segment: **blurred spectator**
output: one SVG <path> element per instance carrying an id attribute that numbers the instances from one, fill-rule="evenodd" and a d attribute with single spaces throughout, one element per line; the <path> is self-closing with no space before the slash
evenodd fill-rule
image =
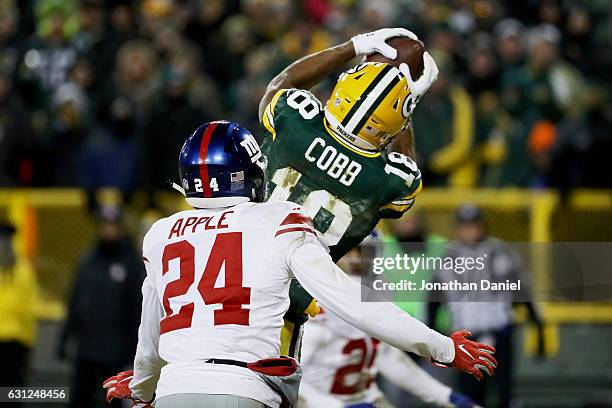
<path id="1" fill-rule="evenodd" d="M 124 98 L 119 97 L 112 102 L 110 109 L 110 118 L 93 132 L 78 152 L 78 169 L 75 173 L 79 178 L 80 185 L 91 195 L 99 188 L 114 188 L 120 191 L 126 198 L 130 196 L 136 184 L 139 154 L 138 153 L 135 110 L 132 104 Z"/>
<path id="2" fill-rule="evenodd" d="M 488 405 L 486 398 L 487 384 L 493 381 L 497 387 L 497 408 L 507 408 L 511 406 L 513 393 L 513 352 L 513 316 L 512 311 L 514 300 L 510 291 L 489 292 L 488 298 L 465 298 L 465 291 L 445 291 L 445 303 L 448 305 L 454 330 L 465 328 L 471 331 L 473 338 L 477 341 L 486 342 L 496 347 L 496 358 L 499 364 L 494 377 L 489 377 L 482 381 L 477 381 L 474 377 L 462 375 L 458 380 L 460 390 L 481 406 Z M 522 298 L 528 297 L 529 283 L 530 279 L 518 254 L 504 242 L 487 234 L 485 220 L 481 209 L 471 204 L 466 204 L 458 208 L 456 215 L 455 240 L 449 243 L 445 257 L 466 257 L 474 259 L 481 257 L 486 258 L 485 268 L 475 273 L 466 273 L 461 276 L 464 282 L 479 282 L 484 279 L 494 282 L 516 281 L 520 278 Z M 543 323 L 533 302 L 525 302 L 530 318 L 538 327 L 538 355 L 543 357 Z M 440 282 L 448 282 L 458 279 L 459 275 L 453 270 L 435 271 L 433 280 Z M 435 321 L 440 302 L 430 302 L 428 314 L 430 324 Z"/>
<path id="3" fill-rule="evenodd" d="M 244 75 L 245 68 L 244 60 L 247 53 L 255 44 L 255 36 L 248 19 L 240 15 L 236 15 L 226 20 L 221 28 L 220 34 L 222 39 L 221 44 L 218 44 L 219 58 L 209 60 L 207 66 L 209 71 L 213 73 L 216 79 L 221 83 L 231 83 L 238 80 Z"/>
<path id="4" fill-rule="evenodd" d="M 548 185 L 547 179 L 551 176 L 552 168 L 553 164 L 552 159 L 551 152 L 557 136 L 557 130 L 554 123 L 544 120 L 536 123 L 532 128 L 528 138 L 528 150 L 532 161 L 536 170 L 536 174 L 530 184 L 535 187 L 544 187 Z"/>
<path id="5" fill-rule="evenodd" d="M 2 222 L 0 226 L 0 315 L 2 319 L 0 326 L 0 358 L 2 365 L 0 372 L 0 387 L 15 386 L 24 386 L 26 382 L 26 374 L 28 366 L 28 355 L 36 335 L 36 306 L 37 300 L 35 276 L 28 261 L 16 253 L 11 240 L 16 229 L 10 224 Z M 22 405 L 7 403 L 7 407 L 16 407 Z"/>
<path id="6" fill-rule="evenodd" d="M 79 53 L 90 53 L 90 55 L 95 55 L 95 53 L 103 49 L 103 43 L 105 36 L 105 11 L 101 2 L 96 0 L 85 0 L 81 1 L 77 15 L 79 28 L 72 41 Z"/>
<path id="7" fill-rule="evenodd" d="M 221 98 L 211 82 L 200 73 L 197 55 L 197 50 L 190 46 L 186 45 L 174 52 L 168 64 L 163 71 L 163 95 L 152 108 L 151 118 L 143 134 L 143 142 L 146 154 L 146 170 L 149 187 L 160 188 L 167 187 L 169 180 L 175 180 L 177 176 L 176 158 L 185 139 L 198 125 L 211 120 L 220 118 L 221 111 L 219 102 Z"/>
<path id="8" fill-rule="evenodd" d="M 399 219 L 392 221 L 390 225 L 390 235 L 384 237 L 385 244 L 385 257 L 393 257 L 399 253 L 411 252 L 407 255 L 417 257 L 423 254 L 428 257 L 441 256 L 445 249 L 446 239 L 440 235 L 428 233 L 425 220 L 422 213 L 412 211 L 407 213 Z M 426 293 L 415 293 L 415 296 L 422 296 L 421 300 L 410 302 L 402 301 L 401 297 L 402 293 L 398 293 L 400 299 L 396 299 L 396 304 L 403 310 L 420 320 L 424 321 L 426 318 Z M 391 271 L 384 274 L 393 281 L 399 281 L 405 278 L 404 271 Z M 447 331 L 447 322 L 443 322 L 441 317 L 437 323 L 437 330 Z M 419 277 L 428 278 L 424 275 L 428 272 L 422 269 L 417 272 Z"/>
<path id="9" fill-rule="evenodd" d="M 28 113 L 14 89 L 11 77 L 6 73 L 0 71 L 0 186 L 28 186 L 44 184 L 46 171 L 41 169 L 46 164 L 42 159 L 41 144 L 37 142 L 36 137 L 30 125 L 28 118 Z"/>
<path id="10" fill-rule="evenodd" d="M 37 34 L 31 39 L 28 51 L 24 55 L 23 63 L 27 72 L 32 74 L 41 83 L 43 92 L 52 92 L 67 81 L 68 71 L 77 57 L 77 51 L 70 41 L 79 28 L 76 14 L 76 3 L 71 0 L 40 0 L 36 2 Z"/>
<path id="11" fill-rule="evenodd" d="M 260 41 L 250 29 L 251 23 L 238 10 L 238 0 L 228 0 L 222 1 L 218 0 L 210 1 L 199 0 L 188 6 L 183 5 L 179 10 L 179 19 L 182 25 L 185 38 L 198 46 L 202 59 L 205 63 L 203 69 L 221 86 L 237 78 L 227 74 L 235 72 L 237 65 L 233 58 L 226 59 L 227 54 L 243 54 L 244 50 L 236 52 L 235 48 L 248 47 Z M 240 32 L 236 32 L 233 27 L 228 31 L 228 25 L 235 27 L 235 23 L 227 23 L 227 19 L 232 20 L 245 21 L 249 28 L 247 36 Z"/>
<path id="12" fill-rule="evenodd" d="M 63 158 L 54 162 L 55 168 L 55 184 L 59 186 L 78 186 L 79 182 L 78 160 L 81 147 L 89 135 L 90 111 L 90 101 L 87 92 L 93 78 L 90 67 L 86 61 L 81 60 L 75 63 L 70 72 L 69 81 L 57 89 L 53 96 L 51 104 L 52 110 L 50 119 L 50 147 L 56 157 Z"/>
<path id="13" fill-rule="evenodd" d="M 264 94 L 268 83 L 270 79 L 268 73 L 275 60 L 278 55 L 274 47 L 269 45 L 257 48 L 249 52 L 244 61 L 244 68 L 245 72 L 243 78 L 235 82 L 229 90 L 229 96 L 230 104 L 234 106 L 234 115 L 233 119 L 238 121 L 247 128 L 252 129 L 258 129 L 259 125 L 258 118 L 258 108 L 259 102 Z"/>
<path id="14" fill-rule="evenodd" d="M 458 85 L 453 80 L 452 74 L 453 66 L 449 54 L 433 51 L 432 54 L 437 61 L 440 72 L 438 79 L 423 98 L 413 115 L 413 126 L 418 141 L 417 151 L 424 182 L 431 186 L 448 184 L 452 186 L 461 187 L 473 186 L 476 180 L 476 163 L 471 156 L 471 150 L 474 144 L 475 130 L 473 102 L 465 88 Z"/>
<path id="15" fill-rule="evenodd" d="M 16 70 L 18 60 L 22 51 L 21 48 L 22 41 L 21 34 L 18 30 L 19 16 L 19 11 L 13 1 L 3 1 L 0 5 L 0 48 L 2 51 L 0 54 L 0 69 L 7 73 L 13 74 Z"/>
<path id="16" fill-rule="evenodd" d="M 310 21 L 306 20 L 300 20 L 284 34 L 280 40 L 280 47 L 283 53 L 283 57 L 289 61 L 293 61 L 306 55 L 323 50 L 332 46 L 331 39 L 327 32 Z"/>
<path id="17" fill-rule="evenodd" d="M 176 7 L 175 2 L 171 0 L 145 0 L 140 3 L 140 33 L 146 38 L 150 39 L 164 26 L 171 23 Z"/>
<path id="18" fill-rule="evenodd" d="M 534 184 L 534 171 L 533 164 L 525 159 L 528 149 L 528 138 L 532 128 L 539 120 L 548 120 L 555 123 L 565 116 L 575 117 L 584 110 L 583 95 L 584 84 L 581 76 L 576 69 L 560 59 L 558 47 L 561 33 L 554 27 L 549 25 L 541 25 L 528 32 L 528 58 L 526 64 L 519 68 L 505 73 L 502 79 L 502 100 L 506 109 L 516 121 L 514 128 L 508 133 L 508 154 L 500 175 L 500 184 L 524 186 Z"/>
<path id="19" fill-rule="evenodd" d="M 580 68 L 582 72 L 592 72 L 594 66 L 592 60 L 591 56 L 597 52 L 593 47 L 592 35 L 593 33 L 593 26 L 592 17 L 584 7 L 578 5 L 573 7 L 569 10 L 569 14 L 567 18 L 566 31 L 566 35 L 563 40 L 564 44 L 564 57 L 571 63 Z"/>
<path id="20" fill-rule="evenodd" d="M 612 173 L 601 170 L 612 148 L 612 107 L 608 91 L 597 83 L 587 87 L 586 96 L 586 112 L 575 118 L 566 118 L 559 123 L 556 130 L 556 136 L 548 154 L 550 164 L 543 180 L 545 185 L 555 187 L 565 192 L 572 188 L 582 187 L 605 188 L 612 186 Z"/>
<path id="21" fill-rule="evenodd" d="M 560 0 L 542 0 L 538 2 L 538 17 L 540 22 L 551 25 L 560 26 L 564 17 L 562 9 Z"/>
<path id="22" fill-rule="evenodd" d="M 134 106 L 136 120 L 139 125 L 143 124 L 148 117 L 152 105 L 160 91 L 160 76 L 158 66 L 158 59 L 154 49 L 149 43 L 141 40 L 132 40 L 124 44 L 117 52 L 115 71 L 111 82 L 106 91 L 106 100 L 109 106 L 117 96 L 126 98 Z"/>
<path id="23" fill-rule="evenodd" d="M 398 2 L 391 0 L 380 0 L 376 2 L 366 1 L 358 1 L 358 16 L 363 25 L 363 30 L 367 32 L 375 30 L 381 27 L 387 27 L 392 26 L 393 21 L 396 19 L 399 8 Z"/>
<path id="24" fill-rule="evenodd" d="M 523 25 L 518 21 L 514 19 L 505 19 L 496 24 L 494 31 L 496 39 L 496 48 L 500 59 L 499 63 L 502 70 L 506 71 L 512 69 L 518 68 L 524 61 L 525 54 L 524 49 Z"/>
<path id="25" fill-rule="evenodd" d="M 95 57 L 96 63 L 94 67 L 96 74 L 96 78 L 108 78 L 113 70 L 115 65 L 116 52 L 120 49 L 123 44 L 135 38 L 137 34 L 137 26 L 130 1 L 112 1 L 109 7 L 108 16 L 108 28 L 105 32 L 104 39 L 101 50 L 91 50 L 90 55 L 92 59 Z M 97 84 L 102 86 L 102 83 Z"/>
<path id="26" fill-rule="evenodd" d="M 144 268 L 140 257 L 123 230 L 120 208 L 111 206 L 102 206 L 98 213 L 98 238 L 91 248 L 82 258 L 76 272 L 76 279 L 65 325 L 58 347 L 59 358 L 66 358 L 68 341 L 73 340 L 77 341 L 77 350 L 74 365 L 74 380 L 71 389 L 71 406 L 81 408 L 95 406 L 97 400 L 102 398 L 104 394 L 100 385 L 104 379 L 132 364 L 137 342 L 137 333 L 140 320 L 141 297 L 140 290 L 144 276 Z M 121 407 L 120 401 L 116 400 L 110 404 L 114 407 Z"/>

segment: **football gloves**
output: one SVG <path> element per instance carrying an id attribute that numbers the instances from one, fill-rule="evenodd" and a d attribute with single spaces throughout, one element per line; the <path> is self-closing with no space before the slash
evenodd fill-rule
<path id="1" fill-rule="evenodd" d="M 482 381 L 484 377 L 483 372 L 491 376 L 494 370 L 497 366 L 497 362 L 493 355 L 495 348 L 486 344 L 476 342 L 468 339 L 471 334 L 468 330 L 462 330 L 452 333 L 450 338 L 454 341 L 455 357 L 451 364 L 443 363 L 433 360 L 434 365 L 445 367 L 454 367 L 463 372 L 474 375 L 478 380 Z"/>
<path id="2" fill-rule="evenodd" d="M 131 370 L 118 373 L 118 374 L 109 378 L 103 382 L 103 388 L 107 389 L 106 400 L 107 402 L 111 402 L 115 398 L 132 400 L 133 403 L 132 407 L 143 408 L 152 408 L 151 402 L 146 402 L 141 400 L 134 395 L 129 387 L 129 384 L 133 377 L 133 371 Z"/>
<path id="3" fill-rule="evenodd" d="M 381 54 L 385 57 L 394 60 L 397 56 L 397 50 L 385 42 L 388 39 L 398 37 L 407 37 L 414 40 L 418 40 L 417 36 L 409 30 L 402 28 L 384 28 L 373 32 L 361 34 L 356 36 L 351 39 L 357 56 L 364 55 L 369 55 L 377 52 Z"/>
<path id="4" fill-rule="evenodd" d="M 420 99 L 437 79 L 439 72 L 439 70 L 434 60 L 426 50 L 423 55 L 423 72 L 421 76 L 418 80 L 414 81 L 411 75 L 409 66 L 405 63 L 401 63 L 399 67 L 400 72 L 406 77 L 411 92 L 410 96 L 411 100 L 411 105 L 409 111 L 411 113 Z"/>

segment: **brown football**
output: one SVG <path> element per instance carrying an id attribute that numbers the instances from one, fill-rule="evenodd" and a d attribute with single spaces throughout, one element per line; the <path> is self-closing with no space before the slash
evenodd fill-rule
<path id="1" fill-rule="evenodd" d="M 396 60 L 391 60 L 378 53 L 371 54 L 366 59 L 367 62 L 382 62 L 390 64 L 397 67 L 404 62 L 409 66 L 411 74 L 413 80 L 417 80 L 421 75 L 423 71 L 423 54 L 425 51 L 425 47 L 422 41 L 403 37 L 396 37 L 387 40 L 386 42 L 397 50 L 398 54 Z"/>

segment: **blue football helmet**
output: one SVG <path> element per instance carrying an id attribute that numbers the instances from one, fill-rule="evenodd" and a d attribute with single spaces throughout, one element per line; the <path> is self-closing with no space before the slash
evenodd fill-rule
<path id="1" fill-rule="evenodd" d="M 251 133 L 234 122 L 224 121 L 216 121 L 200 125 L 185 142 L 181 150 L 179 158 L 179 173 L 186 200 L 192 206 L 196 208 L 215 208 L 231 206 L 247 201 L 262 202 L 264 198 L 266 160 L 257 142 Z"/>

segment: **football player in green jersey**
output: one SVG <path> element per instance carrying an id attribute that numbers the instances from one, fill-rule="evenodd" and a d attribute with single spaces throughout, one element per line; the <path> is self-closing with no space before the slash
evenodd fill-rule
<path id="1" fill-rule="evenodd" d="M 384 41 L 388 38 L 402 36 L 417 38 L 410 31 L 402 29 L 384 29 L 355 37 L 349 42 L 306 57 L 294 63 L 272 80 L 260 105 L 260 118 L 266 130 L 263 149 L 268 158 L 268 200 L 290 200 L 302 205 L 312 218 L 323 241 L 329 246 L 332 259 L 337 260 L 366 237 L 382 217 L 398 217 L 411 206 L 421 187 L 420 172 L 412 159 L 400 152 L 388 152 L 386 148 L 397 134 L 408 129 L 410 113 L 421 95 L 435 79 L 438 70 L 428 53 L 424 54 L 424 73 L 418 81 L 413 81 L 405 63 L 399 69 L 384 63 L 364 63 L 348 70 L 341 75 L 325 107 L 307 90 L 358 55 L 376 52 L 386 52 L 388 58 L 394 58 L 397 52 Z"/>
<path id="2" fill-rule="evenodd" d="M 404 36 L 417 40 L 413 32 L 396 27 L 359 35 L 344 44 L 307 56 L 290 65 L 270 82 L 258 108 L 260 119 L 266 130 L 263 150 L 268 159 L 268 200 L 290 200 L 302 205 L 311 217 L 322 240 L 329 246 L 331 256 L 335 262 L 365 238 L 381 218 L 396 218 L 411 207 L 421 187 L 420 172 L 412 159 L 405 155 L 410 149 L 405 147 L 403 152 L 392 152 L 387 150 L 394 137 L 401 133 L 400 145 L 411 147 L 412 136 L 409 124 L 410 115 L 419 99 L 437 78 L 437 66 L 426 51 L 423 56 L 424 70 L 420 78 L 414 82 L 405 62 L 397 68 L 386 63 L 363 63 L 342 73 L 325 107 L 307 90 L 356 57 L 377 52 L 390 59 L 396 59 L 397 51 L 385 42 L 389 38 Z M 303 289 L 294 286 L 291 291 L 292 306 L 286 320 L 301 324 L 304 320 L 295 311 L 303 311 L 310 305 L 309 314 L 316 314 L 316 305 Z M 295 343 L 299 336 L 292 323 L 287 322 L 283 336 L 283 353 L 293 355 L 296 350 Z"/>

